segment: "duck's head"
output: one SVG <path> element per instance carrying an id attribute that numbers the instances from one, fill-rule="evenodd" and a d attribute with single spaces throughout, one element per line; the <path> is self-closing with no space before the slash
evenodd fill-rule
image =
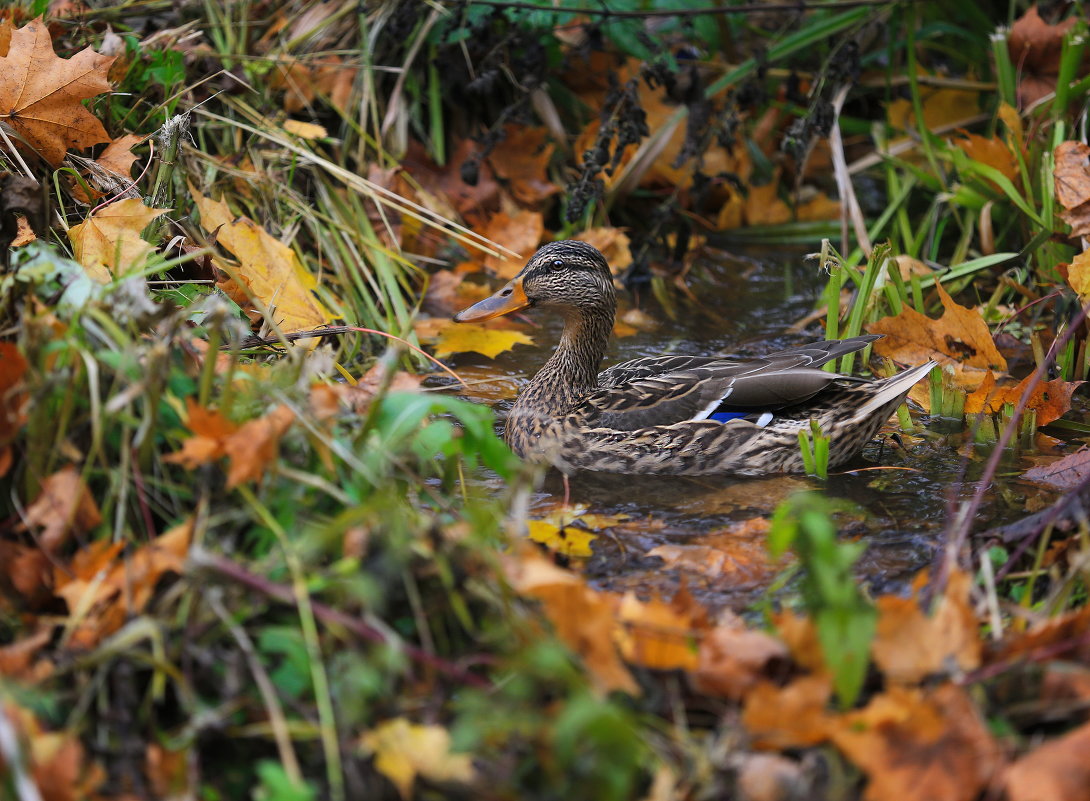
<path id="1" fill-rule="evenodd" d="M 455 315 L 455 322 L 478 322 L 532 307 L 551 308 L 566 316 L 592 314 L 612 314 L 615 307 L 615 292 L 609 267 L 604 256 L 593 246 L 577 240 L 565 240 L 547 244 L 538 249 L 518 275 L 496 293 Z"/>

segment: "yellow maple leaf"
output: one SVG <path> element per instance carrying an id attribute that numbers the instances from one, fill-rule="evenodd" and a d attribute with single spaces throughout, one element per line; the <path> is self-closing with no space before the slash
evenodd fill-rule
<path id="1" fill-rule="evenodd" d="M 572 508 L 561 508 L 552 512 L 543 519 L 527 521 L 528 535 L 531 540 L 543 544 L 549 549 L 570 557 L 589 558 L 592 554 L 591 544 L 598 536 L 594 531 L 614 525 L 627 518 L 627 515 L 606 515 L 587 513 L 587 506 L 577 506 Z"/>
<path id="2" fill-rule="evenodd" d="M 147 257 L 154 249 L 153 245 L 141 238 L 140 234 L 150 222 L 168 210 L 148 208 L 139 198 L 129 198 L 114 203 L 90 215 L 84 222 L 69 228 L 68 235 L 73 245 L 76 259 L 93 279 L 101 283 L 107 283 L 114 276 L 119 276 L 143 267 Z"/>
<path id="3" fill-rule="evenodd" d="M 311 293 L 317 286 L 317 280 L 302 264 L 295 252 L 246 217 L 235 217 L 223 201 L 216 201 L 202 195 L 190 185 L 190 190 L 200 212 L 202 228 L 210 233 L 215 232 L 217 241 L 238 259 L 239 265 L 228 272 L 242 284 L 249 295 L 260 302 L 270 312 L 274 322 L 286 333 L 316 328 L 332 321 L 334 315 Z"/>
<path id="4" fill-rule="evenodd" d="M 493 358 L 502 352 L 510 349 L 517 344 L 533 344 L 533 339 L 527 335 L 518 331 L 501 329 L 467 323 L 457 324 L 451 323 L 440 330 L 438 334 L 435 355 L 440 358 L 462 352 L 477 352 L 489 358 Z"/>
<path id="5" fill-rule="evenodd" d="M 440 726 L 414 724 L 403 718 L 397 718 L 385 722 L 360 737 L 359 746 L 366 753 L 374 755 L 376 769 L 394 784 L 403 798 L 409 798 L 417 775 L 437 782 L 471 782 L 475 776 L 470 754 L 454 754 L 450 752 L 451 740 L 448 730 Z"/>

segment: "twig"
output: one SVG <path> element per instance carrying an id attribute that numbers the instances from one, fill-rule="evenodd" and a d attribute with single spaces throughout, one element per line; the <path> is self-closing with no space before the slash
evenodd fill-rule
<path id="1" fill-rule="evenodd" d="M 311 601 L 311 608 L 316 618 L 328 625 L 341 627 L 358 638 L 370 642 L 389 645 L 399 648 L 413 661 L 426 665 L 467 685 L 479 688 L 487 688 L 491 686 L 488 681 L 460 667 L 409 643 L 395 642 L 378 628 L 319 602 Z M 272 582 L 247 570 L 233 561 L 198 547 L 190 549 L 188 561 L 192 571 L 208 571 L 278 601 L 295 606 L 296 600 L 291 587 Z"/>

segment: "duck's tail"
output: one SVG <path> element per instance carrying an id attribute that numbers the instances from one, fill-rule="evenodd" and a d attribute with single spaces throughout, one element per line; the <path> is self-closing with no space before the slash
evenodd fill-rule
<path id="1" fill-rule="evenodd" d="M 914 367 L 888 378 L 873 383 L 872 394 L 866 403 L 857 410 L 857 416 L 864 417 L 877 413 L 879 409 L 888 405 L 895 406 L 903 402 L 913 385 L 925 377 L 938 362 L 930 361 L 925 364 Z"/>

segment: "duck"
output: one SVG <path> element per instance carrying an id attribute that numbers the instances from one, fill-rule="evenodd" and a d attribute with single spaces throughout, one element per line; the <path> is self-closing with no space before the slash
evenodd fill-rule
<path id="1" fill-rule="evenodd" d="M 854 458 L 904 400 L 913 385 L 927 376 L 934 363 L 922 364 L 887 378 L 872 380 L 825 371 L 820 367 L 844 355 L 862 350 L 881 335 L 813 342 L 748 360 L 717 356 L 669 355 L 634 359 L 600 370 L 615 323 L 616 293 L 609 264 L 599 249 L 577 239 L 549 242 L 538 249 L 516 276 L 494 294 L 455 314 L 454 322 L 477 323 L 524 310 L 558 314 L 565 323 L 555 351 L 518 396 L 507 417 L 503 439 L 524 460 L 554 465 L 567 475 L 582 471 L 634 474 L 695 476 L 720 474 L 750 476 L 804 472 L 798 433 L 816 421 L 829 442 L 829 468 L 837 467 Z"/>

